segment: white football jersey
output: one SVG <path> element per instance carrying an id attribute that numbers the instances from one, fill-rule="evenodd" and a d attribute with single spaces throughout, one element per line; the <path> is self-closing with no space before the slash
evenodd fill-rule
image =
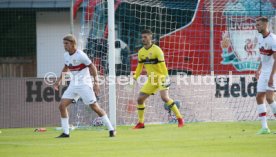
<path id="1" fill-rule="evenodd" d="M 260 36 L 258 40 L 259 44 L 259 49 L 261 57 L 261 64 L 262 62 L 261 72 L 268 73 L 270 74 L 271 73 L 274 62 L 273 53 L 275 53 L 276 51 L 276 35 L 272 33 L 268 33 L 270 34 L 265 37 L 261 36 Z"/>
<path id="2" fill-rule="evenodd" d="M 87 66 L 91 64 L 92 62 L 84 52 L 80 50 L 75 50 L 77 51 L 73 54 L 71 56 L 68 52 L 64 53 L 65 65 L 68 66 L 69 69 L 72 75 L 71 76 L 70 86 L 76 86 L 85 85 L 90 85 L 88 86 L 92 87 L 92 80 L 90 74 L 89 69 Z"/>

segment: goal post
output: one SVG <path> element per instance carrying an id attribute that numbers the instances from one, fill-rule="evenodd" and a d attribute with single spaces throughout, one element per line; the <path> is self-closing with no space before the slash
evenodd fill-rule
<path id="1" fill-rule="evenodd" d="M 114 127 L 116 127 L 116 101 L 117 103 L 116 96 L 116 81 L 115 62 L 115 17 L 114 4 L 114 0 L 109 0 L 107 1 L 108 5 L 108 47 L 108 53 L 109 71 L 108 75 L 109 81 L 108 80 L 109 84 L 108 86 L 109 88 L 108 92 L 109 96 L 109 115 L 111 122 Z"/>

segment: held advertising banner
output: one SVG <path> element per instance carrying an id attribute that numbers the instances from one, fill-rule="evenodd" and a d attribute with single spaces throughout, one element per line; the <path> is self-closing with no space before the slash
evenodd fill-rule
<path id="1" fill-rule="evenodd" d="M 228 121 L 251 120 L 256 120 L 257 118 L 255 97 L 256 93 L 256 81 L 253 76 L 232 75 L 212 76 L 179 76 L 171 77 L 171 82 L 170 92 L 171 98 L 180 102 L 180 109 L 187 122 L 208 121 Z M 43 79 L 32 79 L 25 78 L 21 79 L 0 79 L 1 92 L 0 101 L 0 128 L 23 127 L 60 126 L 60 117 L 58 106 L 61 97 L 61 93 L 67 88 L 63 86 L 59 92 L 54 91 L 53 87 L 45 84 Z M 121 85 L 117 84 L 117 123 L 120 125 L 129 125 L 137 122 L 136 103 L 136 99 L 141 85 L 137 85 L 134 89 L 129 90 L 126 85 Z M 168 112 L 164 109 L 164 105 L 158 92 L 146 102 L 146 122 L 151 123 L 164 123 L 168 122 Z M 104 84 L 101 88 L 101 93 L 99 103 L 108 113 L 108 86 Z M 78 111 L 71 112 L 70 117 L 75 117 Z M 95 112 L 85 114 L 94 114 L 93 117 L 97 117 Z M 74 123 L 73 118 L 70 122 Z"/>
<path id="2" fill-rule="evenodd" d="M 55 92 L 52 87 L 47 86 L 43 83 L 43 79 L 35 79 L 23 78 L 5 79 L 1 78 L 0 81 L 1 92 L 0 99 L 0 128 L 21 127 L 28 127 L 51 126 L 59 124 L 59 118 L 58 103 L 61 98 L 61 92 Z"/>

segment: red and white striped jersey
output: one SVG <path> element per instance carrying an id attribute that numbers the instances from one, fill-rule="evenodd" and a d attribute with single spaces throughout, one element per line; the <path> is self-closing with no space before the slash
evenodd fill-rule
<path id="1" fill-rule="evenodd" d="M 261 57 L 261 61 L 262 65 L 261 72 L 267 73 L 271 73 L 274 62 L 273 53 L 276 53 L 276 35 L 272 33 L 269 33 L 266 37 L 260 36 L 258 40 L 259 44 L 259 48 Z"/>
<path id="2" fill-rule="evenodd" d="M 71 85 L 73 86 L 88 85 L 92 87 L 92 80 L 90 74 L 89 69 L 87 66 L 91 64 L 92 62 L 84 52 L 80 50 L 75 50 L 77 51 L 73 54 L 71 56 L 68 52 L 64 53 L 65 65 L 68 66 L 69 69 L 72 75 L 71 76 L 70 87 Z"/>

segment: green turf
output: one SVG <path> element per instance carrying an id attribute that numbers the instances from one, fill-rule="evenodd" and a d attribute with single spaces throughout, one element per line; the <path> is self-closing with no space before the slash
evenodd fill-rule
<path id="1" fill-rule="evenodd" d="M 0 157 L 7 157 L 66 157 L 150 157 L 237 157 L 276 157 L 276 135 L 272 134 L 268 135 L 255 135 L 260 127 L 260 122 L 229 122 L 227 123 L 191 123 L 183 128 L 177 128 L 175 124 L 159 125 L 149 125 L 143 130 L 134 130 L 126 126 L 118 127 L 118 132 L 117 137 L 113 138 L 107 137 L 107 131 L 83 130 L 76 130 L 71 133 L 70 139 L 54 139 L 60 132 L 49 127 L 47 132 L 41 133 L 33 132 L 33 129 L 1 129 L 0 140 Z M 276 122 L 268 122 L 272 131 L 276 131 Z"/>

